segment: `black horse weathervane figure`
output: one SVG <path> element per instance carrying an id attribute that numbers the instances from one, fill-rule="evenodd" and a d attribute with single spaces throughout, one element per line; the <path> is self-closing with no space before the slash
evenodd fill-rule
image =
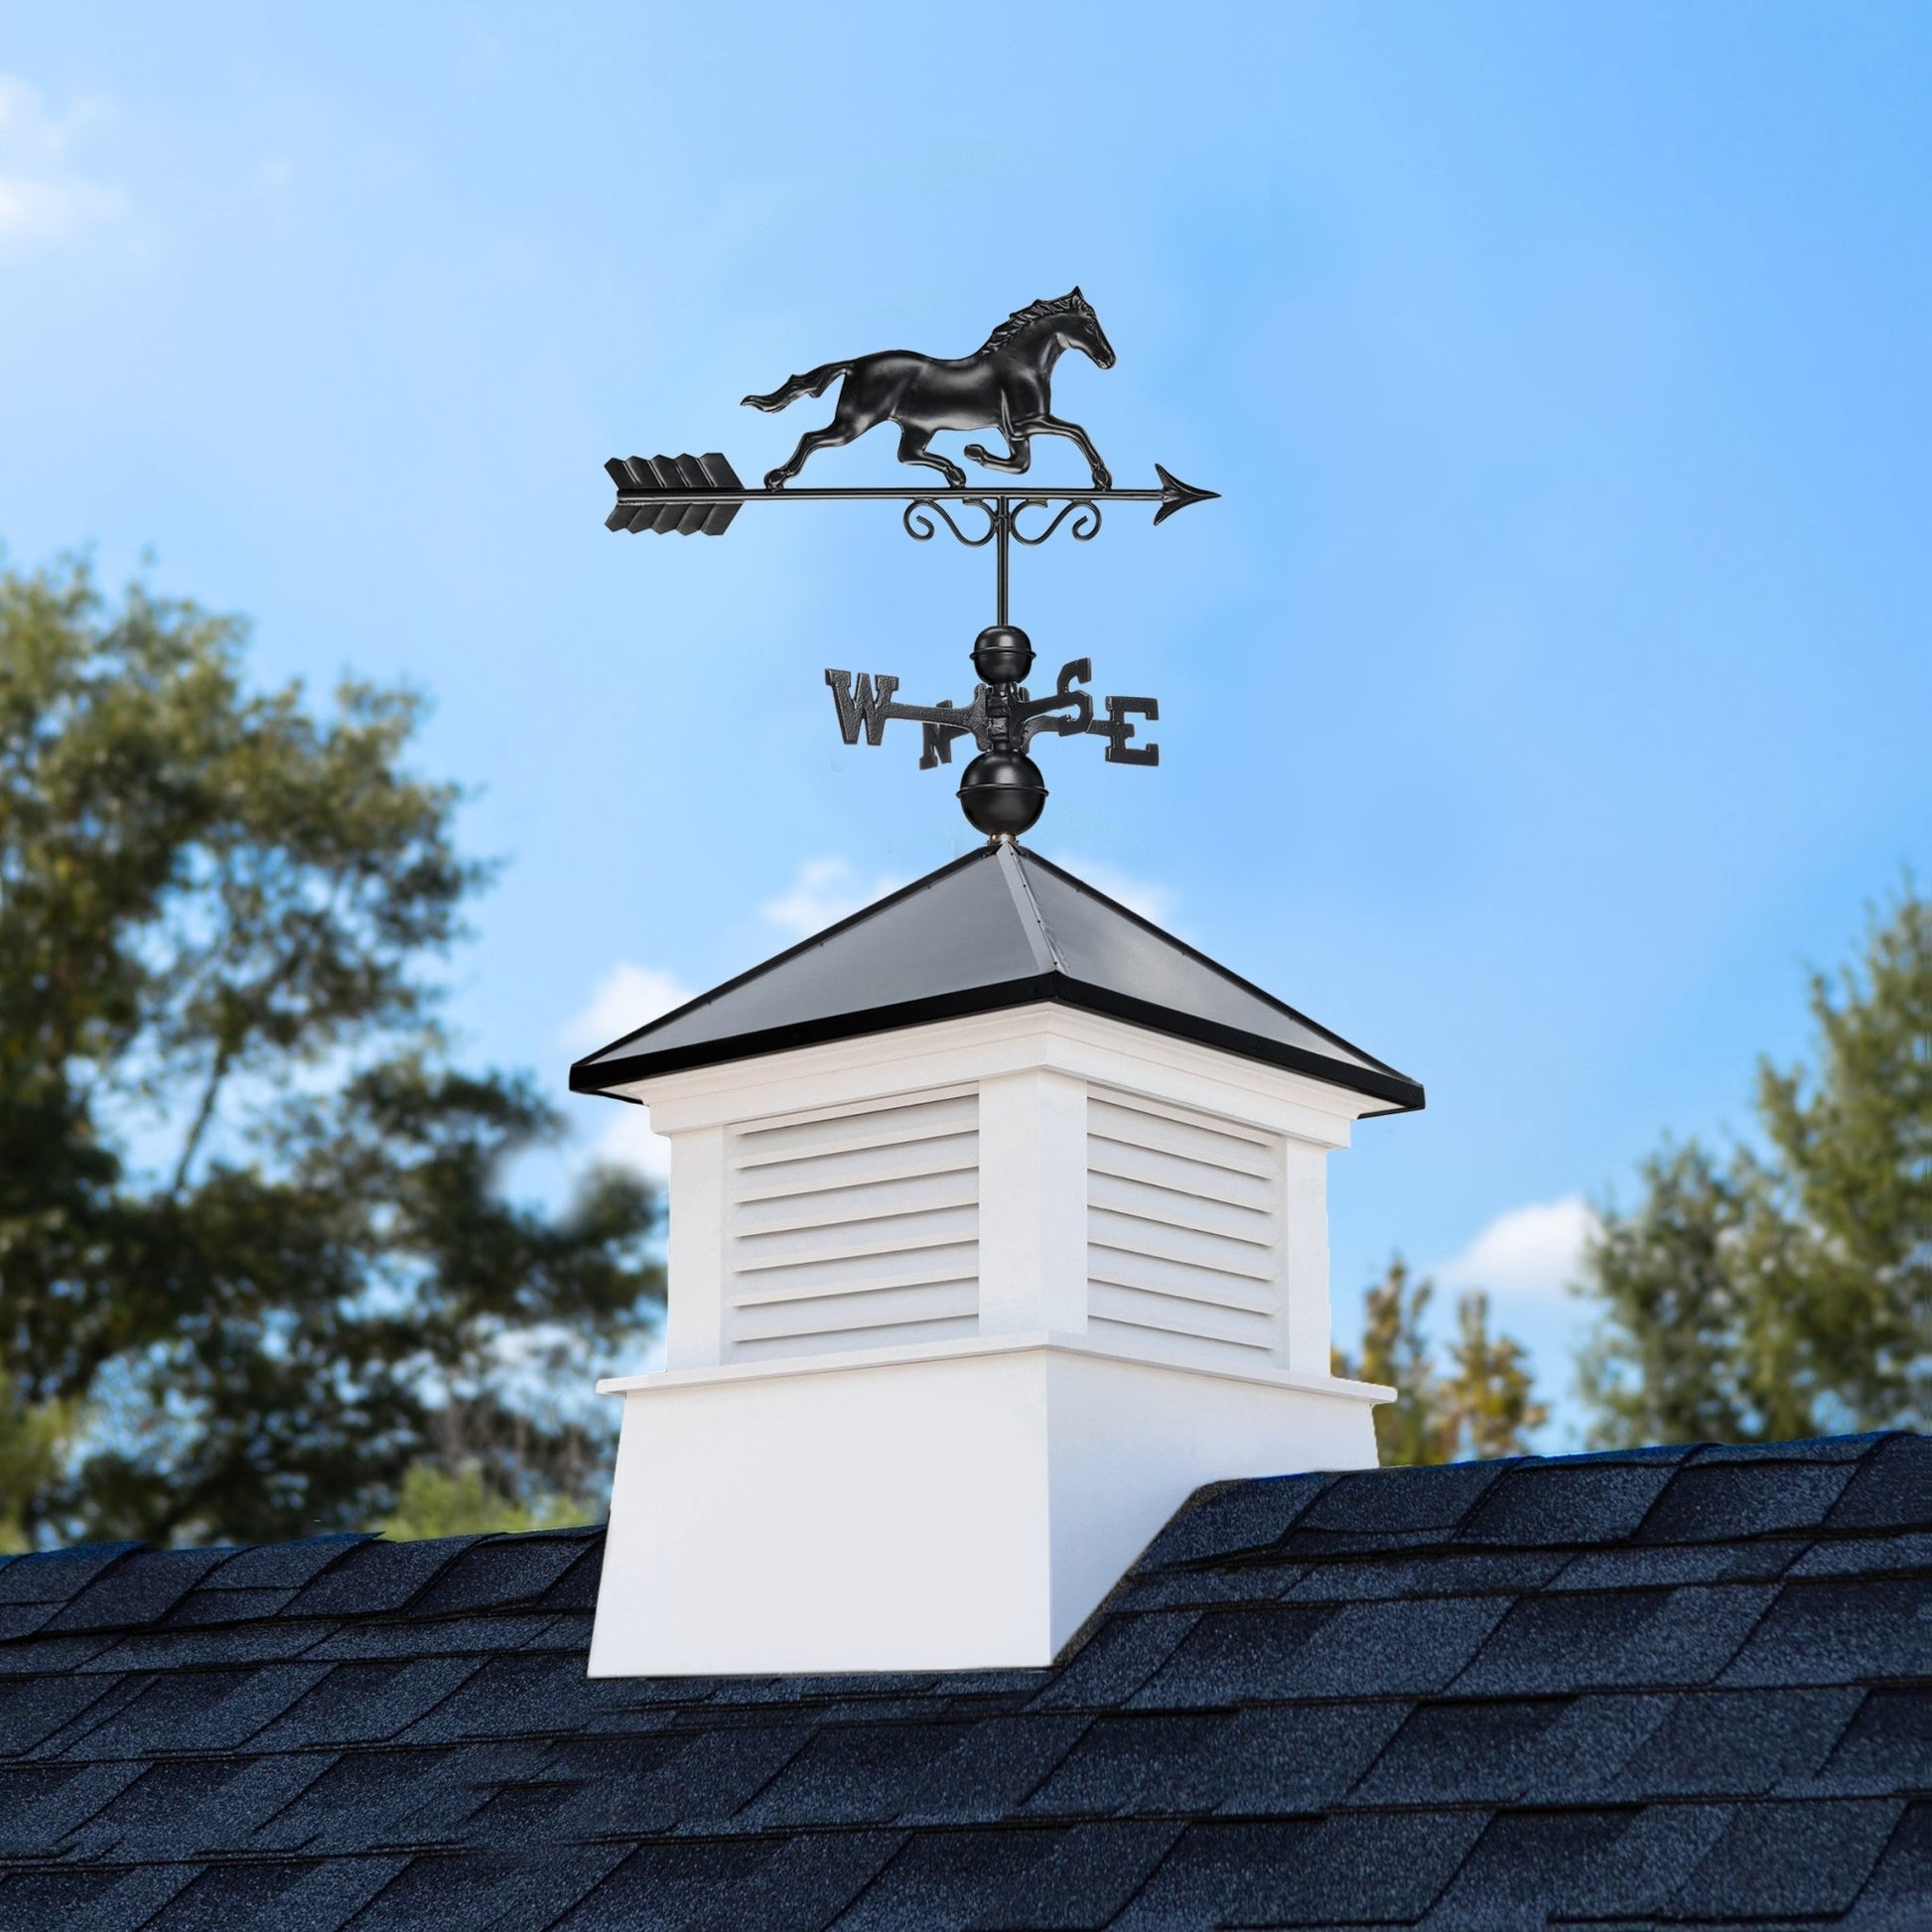
<path id="1" fill-rule="evenodd" d="M 1010 545 L 1037 547 L 1065 525 L 1076 540 L 1089 542 L 1101 529 L 1103 502 L 1152 501 L 1157 526 L 1180 508 L 1216 494 L 1181 483 L 1158 463 L 1156 488 L 1118 488 L 1084 427 L 1052 414 L 1050 388 L 1053 365 L 1067 348 L 1079 349 L 1105 370 L 1116 357 L 1093 309 L 1078 289 L 1014 312 L 971 356 L 945 359 L 897 349 L 823 364 L 745 404 L 772 413 L 843 380 L 831 423 L 803 435 L 789 460 L 766 474 L 762 489 L 748 489 L 724 455 L 613 459 L 606 466 L 619 491 L 609 529 L 722 536 L 746 503 L 784 501 L 894 501 L 909 536 L 929 542 L 941 523 L 967 547 L 994 547 L 995 621 L 977 637 L 971 654 L 979 682 L 969 703 L 914 706 L 896 701 L 897 677 L 827 669 L 843 741 L 879 745 L 889 721 L 918 722 L 923 728 L 921 769 L 950 761 L 953 741 L 970 736 L 979 750 L 962 774 L 958 794 L 968 821 L 991 838 L 1016 837 L 1035 824 L 1046 799 L 1045 780 L 1027 750 L 1037 734 L 1101 736 L 1109 762 L 1158 764 L 1158 745 L 1135 743 L 1136 720 L 1158 721 L 1159 705 L 1152 698 L 1108 696 L 1096 715 L 1086 658 L 1062 665 L 1052 695 L 1035 700 L 1025 684 L 1035 656 L 1026 633 L 1010 622 Z M 815 451 L 849 444 L 888 420 L 899 427 L 899 461 L 940 471 L 945 486 L 789 487 Z M 962 453 L 973 464 L 1010 475 L 1029 473 L 1033 437 L 1049 434 L 1073 441 L 1091 469 L 1090 486 L 971 484 L 958 465 L 928 447 L 934 434 L 997 428 L 1008 444 L 1004 455 L 970 443 Z M 984 516 L 984 528 L 962 527 L 953 506 Z M 1031 509 L 1050 514 L 1031 532 L 1020 521 Z"/>
<path id="2" fill-rule="evenodd" d="M 780 411 L 802 396 L 818 397 L 835 379 L 844 378 L 832 423 L 803 436 L 789 461 L 765 475 L 766 488 L 779 488 L 798 475 L 807 459 L 819 449 L 848 444 L 888 419 L 900 426 L 899 462 L 937 468 L 953 488 L 965 486 L 967 475 L 955 464 L 927 447 L 934 433 L 998 428 L 1010 447 L 1000 456 L 975 443 L 964 448 L 966 457 L 984 467 L 1018 475 L 1030 470 L 1032 436 L 1056 434 L 1074 441 L 1089 464 L 1095 488 L 1108 489 L 1112 479 L 1084 428 L 1051 414 L 1050 385 L 1053 366 L 1064 349 L 1079 348 L 1103 370 L 1112 367 L 1116 356 L 1093 310 L 1077 287 L 1064 297 L 1036 302 L 1011 315 L 974 354 L 946 359 L 898 349 L 821 365 L 766 395 L 747 395 L 745 405 L 768 412 Z"/>

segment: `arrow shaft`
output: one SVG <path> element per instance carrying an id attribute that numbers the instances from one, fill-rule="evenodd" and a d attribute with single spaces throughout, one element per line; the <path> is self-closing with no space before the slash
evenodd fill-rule
<path id="1" fill-rule="evenodd" d="M 1163 501 L 1169 493 L 1160 488 L 1056 488 L 1026 491 L 946 487 L 929 489 L 910 487 L 875 486 L 845 488 L 788 486 L 777 489 L 710 489 L 700 485 L 676 489 L 652 490 L 618 489 L 616 499 L 619 505 L 637 507 L 654 504 L 687 503 L 696 500 L 721 504 L 743 504 L 788 500 L 815 501 L 985 501 L 1017 504 L 1025 502 Z"/>

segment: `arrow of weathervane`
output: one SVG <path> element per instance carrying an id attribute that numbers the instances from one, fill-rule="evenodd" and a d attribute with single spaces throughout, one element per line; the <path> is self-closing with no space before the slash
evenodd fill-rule
<path id="1" fill-rule="evenodd" d="M 1186 484 L 1156 463 L 1160 487 L 1138 488 L 974 486 L 923 488 L 913 485 L 897 486 L 746 488 L 722 453 L 700 455 L 613 458 L 605 465 L 617 486 L 616 506 L 606 520 L 609 529 L 717 536 L 723 533 L 743 504 L 790 500 L 973 501 L 1095 502 L 1142 501 L 1156 503 L 1155 525 L 1190 504 L 1215 498 L 1219 493 Z"/>

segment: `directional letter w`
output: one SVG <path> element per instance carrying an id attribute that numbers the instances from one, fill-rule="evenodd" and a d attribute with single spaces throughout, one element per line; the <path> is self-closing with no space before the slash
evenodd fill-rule
<path id="1" fill-rule="evenodd" d="M 881 746 L 885 726 L 897 709 L 890 703 L 900 681 L 896 676 L 857 673 L 855 695 L 853 674 L 843 670 L 826 669 L 823 677 L 833 692 L 841 734 L 846 745 L 857 745 L 863 727 L 869 745 Z"/>

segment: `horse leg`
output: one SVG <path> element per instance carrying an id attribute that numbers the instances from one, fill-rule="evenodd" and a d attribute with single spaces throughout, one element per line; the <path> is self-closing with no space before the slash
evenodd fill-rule
<path id="1" fill-rule="evenodd" d="M 1017 428 L 1009 428 L 1005 430 L 1010 448 L 1005 456 L 994 455 L 978 444 L 966 446 L 963 453 L 969 459 L 982 466 L 1016 474 L 1025 474 L 1030 466 L 1030 439 L 1026 433 Z"/>
<path id="2" fill-rule="evenodd" d="M 902 424 L 897 454 L 899 461 L 938 469 L 944 476 L 949 486 L 962 488 L 966 482 L 965 473 L 944 457 L 929 451 L 926 447 L 933 430 L 912 424 Z"/>
<path id="3" fill-rule="evenodd" d="M 835 421 L 822 429 L 806 432 L 800 439 L 792 455 L 785 464 L 767 473 L 763 481 L 765 489 L 776 489 L 798 474 L 807 459 L 819 449 L 841 446 L 853 440 L 853 436 L 842 431 Z"/>
<path id="4" fill-rule="evenodd" d="M 1111 477 L 1086 431 L 1078 424 L 1042 412 L 1023 423 L 1015 425 L 1015 429 L 1023 435 L 1041 433 L 1061 435 L 1075 442 L 1091 467 L 1094 487 L 1103 489 L 1111 486 Z"/>
<path id="5" fill-rule="evenodd" d="M 882 418 L 880 414 L 867 412 L 853 405 L 849 386 L 842 394 L 833 421 L 823 428 L 804 433 L 788 462 L 765 475 L 764 487 L 775 490 L 799 473 L 807 459 L 819 449 L 847 445 L 875 426 Z"/>

